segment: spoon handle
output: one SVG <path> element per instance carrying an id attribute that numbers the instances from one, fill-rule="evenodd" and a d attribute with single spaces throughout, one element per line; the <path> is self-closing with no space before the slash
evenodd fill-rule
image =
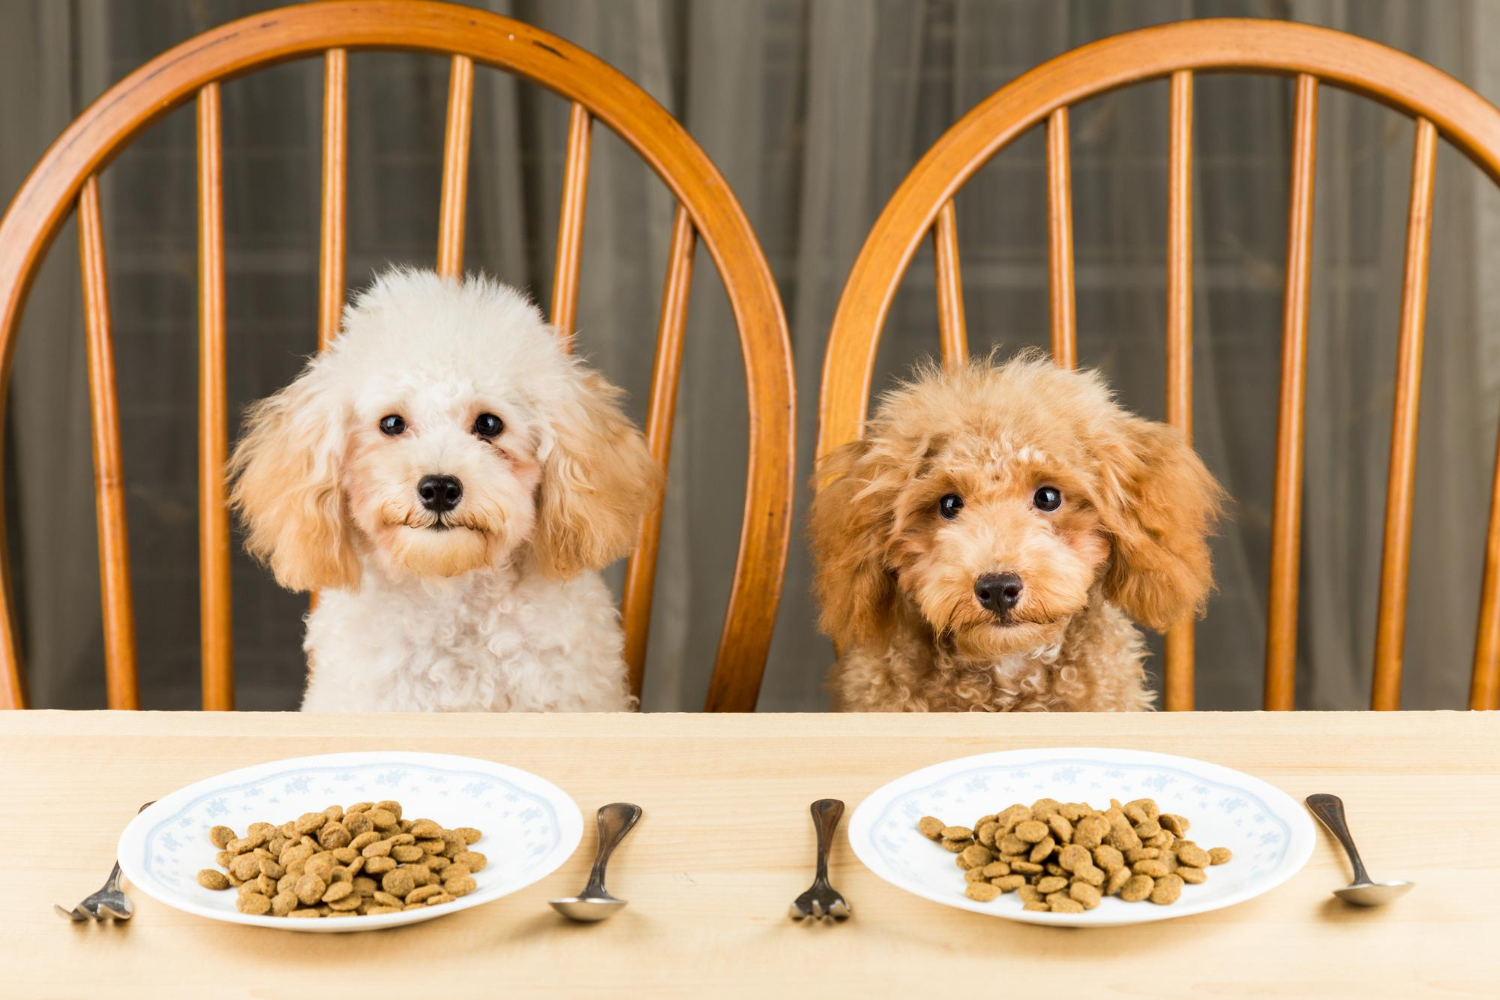
<path id="1" fill-rule="evenodd" d="M 826 882 L 828 876 L 828 859 L 833 837 L 844 810 L 844 804 L 841 800 L 821 799 L 812 803 L 810 808 L 816 832 L 817 842 L 816 879 Z"/>
<path id="2" fill-rule="evenodd" d="M 611 803 L 599 808 L 596 818 L 599 836 L 596 856 L 584 894 L 585 897 L 606 895 L 604 888 L 605 871 L 609 859 L 615 849 L 642 816 L 643 812 L 640 806 L 629 803 Z"/>
<path id="3" fill-rule="evenodd" d="M 1326 793 L 1316 793 L 1306 798 L 1306 803 L 1311 812 L 1325 825 L 1342 846 L 1349 858 L 1353 868 L 1354 884 L 1367 884 L 1371 881 L 1363 864 L 1348 828 L 1342 800 L 1337 796 Z"/>

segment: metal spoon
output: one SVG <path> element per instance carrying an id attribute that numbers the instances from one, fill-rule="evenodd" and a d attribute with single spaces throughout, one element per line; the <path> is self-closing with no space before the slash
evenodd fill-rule
<path id="1" fill-rule="evenodd" d="M 601 807 L 597 812 L 598 848 L 588 883 L 580 896 L 550 900 L 550 905 L 567 918 L 582 922 L 597 922 L 607 919 L 626 906 L 628 902 L 611 896 L 604 887 L 605 869 L 611 854 L 642 816 L 642 807 L 628 803 L 612 803 Z"/>
<path id="2" fill-rule="evenodd" d="M 1343 847 L 1352 864 L 1354 879 L 1350 886 L 1332 891 L 1335 895 L 1349 904 L 1368 907 L 1383 905 L 1403 895 L 1413 887 L 1414 883 L 1407 881 L 1399 881 L 1375 883 L 1370 879 L 1348 830 L 1342 801 L 1336 795 L 1317 793 L 1307 797 L 1306 803 L 1310 810 L 1329 830 Z"/>

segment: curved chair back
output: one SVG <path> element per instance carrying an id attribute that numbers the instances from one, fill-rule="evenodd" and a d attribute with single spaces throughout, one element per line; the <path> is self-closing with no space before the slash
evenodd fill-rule
<path id="1" fill-rule="evenodd" d="M 118 152 L 151 123 L 189 100 L 197 102 L 200 325 L 199 487 L 203 708 L 233 708 L 229 563 L 231 542 L 223 472 L 229 444 L 225 398 L 225 313 L 220 88 L 225 81 L 287 60 L 321 56 L 325 67 L 319 346 L 336 333 L 344 301 L 347 68 L 351 52 L 398 50 L 448 57 L 451 63 L 436 269 L 447 275 L 461 274 L 474 66 L 486 65 L 540 84 L 572 102 L 550 321 L 567 336 L 574 326 L 592 123 L 597 120 L 619 134 L 655 171 L 677 197 L 646 427 L 652 453 L 667 466 L 695 247 L 700 239 L 723 279 L 738 330 L 746 370 L 749 436 L 746 499 L 736 566 L 706 707 L 710 710 L 754 710 L 777 607 L 789 540 L 794 468 L 794 390 L 786 322 L 767 263 L 741 207 L 710 160 L 673 116 L 617 70 L 564 40 L 517 21 L 469 7 L 422 0 L 332 0 L 259 13 L 196 36 L 142 66 L 95 101 L 43 155 L 0 222 L 0 392 L 7 383 L 17 330 L 29 285 L 67 213 L 77 210 L 87 340 L 109 707 L 138 707 L 134 624 L 98 175 Z M 622 608 L 632 686 L 641 689 L 660 528 L 660 507 L 643 519 L 638 550 L 628 563 Z M 0 707 L 23 707 L 21 660 L 8 564 L 0 551 Z"/>
<path id="2" fill-rule="evenodd" d="M 981 166 L 1033 126 L 1046 128 L 1052 356 L 1059 365 L 1076 365 L 1068 107 L 1121 86 L 1170 78 L 1170 129 L 1167 270 L 1167 419 L 1191 437 L 1193 91 L 1196 73 L 1229 71 L 1286 75 L 1295 78 L 1295 103 L 1264 699 L 1266 709 L 1292 709 L 1295 672 L 1308 299 L 1318 95 L 1325 84 L 1372 98 L 1414 119 L 1414 146 L 1383 551 L 1372 707 L 1391 710 L 1399 706 L 1429 243 L 1437 142 L 1440 135 L 1500 183 L 1500 111 L 1458 81 L 1422 61 L 1373 42 L 1332 30 L 1279 21 L 1226 19 L 1180 22 L 1110 37 L 1058 56 L 994 92 L 945 133 L 906 177 L 875 222 L 846 284 L 834 320 L 822 374 L 818 458 L 862 434 L 880 333 L 896 289 L 919 244 L 930 233 L 934 243 L 941 350 L 945 364 L 963 360 L 967 350 L 953 197 Z M 1471 708 L 1500 708 L 1500 468 L 1497 462 L 1471 686 Z M 1187 620 L 1168 632 L 1165 661 L 1166 708 L 1193 708 L 1193 627 Z"/>

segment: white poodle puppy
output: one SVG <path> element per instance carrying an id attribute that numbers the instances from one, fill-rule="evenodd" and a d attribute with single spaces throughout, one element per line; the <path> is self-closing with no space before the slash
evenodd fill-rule
<path id="1" fill-rule="evenodd" d="M 309 711 L 614 711 L 631 709 L 617 610 L 597 570 L 630 551 L 641 517 L 660 490 L 662 475 L 642 436 L 619 408 L 620 391 L 566 353 L 562 341 L 523 294 L 485 278 L 449 279 L 427 271 L 391 270 L 346 308 L 342 334 L 284 390 L 254 406 L 231 463 L 233 501 L 247 528 L 247 547 L 288 589 L 320 592 L 305 638 L 310 676 L 302 708 Z"/>

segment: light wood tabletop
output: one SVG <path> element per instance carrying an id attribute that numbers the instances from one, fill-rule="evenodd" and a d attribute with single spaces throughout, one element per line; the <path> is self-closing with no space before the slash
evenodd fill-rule
<path id="1" fill-rule="evenodd" d="M 19 997 L 104 995 L 284 997 L 360 983 L 383 996 L 601 995 L 806 997 L 1008 995 L 1022 988 L 1078 997 L 1500 995 L 1500 713 L 1203 713 L 1095 715 L 656 715 L 634 716 L 216 714 L 0 712 L 0 828 L 9 836 L 0 901 L 0 994 Z M 1364 859 L 1376 877 L 1414 879 L 1418 888 L 1385 910 L 1350 910 L 1328 894 L 1348 881 L 1348 865 L 1324 831 L 1305 871 L 1264 896 L 1224 910 L 1168 922 L 1108 929 L 1066 930 L 1002 921 L 926 902 L 884 883 L 858 863 L 840 826 L 832 857 L 832 879 L 856 910 L 846 924 L 797 924 L 787 918 L 788 903 L 812 880 L 814 837 L 807 804 L 820 797 L 842 798 L 850 807 L 891 778 L 937 761 L 989 750 L 1045 746 L 1121 746 L 1197 757 L 1259 776 L 1297 798 L 1323 790 L 1343 796 Z M 535 772 L 564 788 L 588 816 L 608 800 L 637 801 L 646 817 L 615 855 L 608 884 L 632 905 L 605 925 L 566 925 L 544 902 L 582 887 L 595 844 L 591 821 L 578 851 L 559 871 L 513 896 L 426 923 L 387 931 L 311 936 L 212 922 L 165 907 L 136 890 L 136 919 L 125 925 L 66 924 L 51 912 L 54 901 L 70 906 L 104 881 L 120 831 L 143 802 L 219 772 L 268 760 L 322 752 L 377 749 L 443 751 L 494 759 Z"/>

